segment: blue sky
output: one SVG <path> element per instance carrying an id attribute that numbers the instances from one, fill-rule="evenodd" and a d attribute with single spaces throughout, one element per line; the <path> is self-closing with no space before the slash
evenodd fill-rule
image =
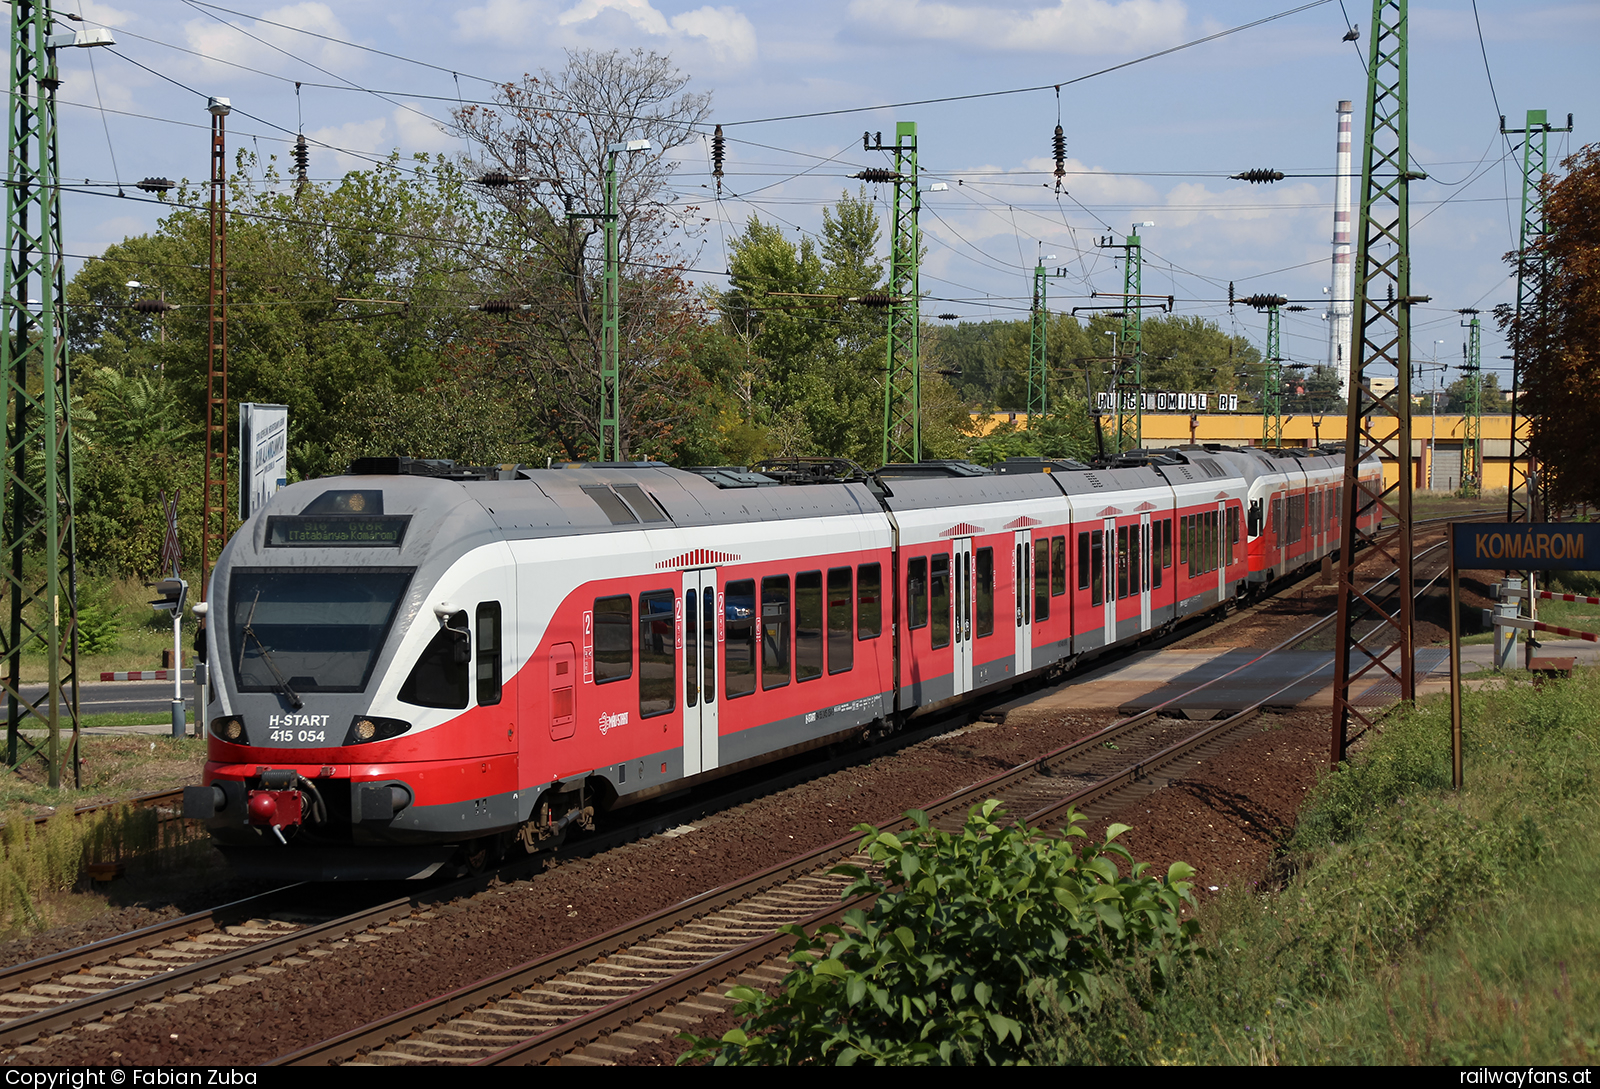
<path id="1" fill-rule="evenodd" d="M 238 14 L 184 0 L 57 1 L 118 36 L 116 50 L 63 50 L 62 172 L 68 180 L 131 184 L 146 176 L 205 179 L 209 121 L 204 98 L 226 95 L 234 105 L 229 143 L 285 158 L 296 129 L 312 142 L 312 175 L 328 178 L 392 151 L 460 154 L 465 147 L 445 129 L 454 100 L 485 99 L 495 83 L 561 67 L 569 49 L 645 48 L 665 53 L 712 96 L 729 147 L 723 199 L 710 201 L 708 149 L 696 143 L 675 152 L 684 197 L 709 207 L 712 221 L 690 251 L 691 264 L 723 269 L 725 243 L 755 214 L 796 236 L 820 227 L 822 209 L 885 157 L 861 152 L 860 133 L 917 120 L 922 169 L 951 191 L 927 195 L 924 313 L 954 312 L 969 320 L 1021 317 L 1041 253 L 1070 275 L 1051 284 L 1053 310 L 1082 304 L 1091 290 L 1121 291 L 1121 273 L 1095 241 L 1145 220 L 1145 290 L 1174 294 L 1178 312 L 1208 317 L 1260 341 L 1265 319 L 1225 307 L 1226 288 L 1321 300 L 1329 282 L 1336 102 L 1355 101 L 1358 171 L 1370 5 L 1333 0 L 1223 38 L 1061 87 L 1059 114 L 1068 142 L 1067 196 L 1053 192 L 1050 137 L 1059 115 L 1055 90 L 771 122 L 744 121 L 1078 81 L 1081 76 L 1297 7 L 1293 0 L 817 0 L 809 4 L 694 4 L 667 0 L 487 0 L 453 5 L 408 0 L 276 4 L 224 0 Z M 1549 109 L 1553 122 L 1575 113 L 1576 132 L 1550 138 L 1554 161 L 1600 134 L 1600 3 L 1538 4 L 1480 0 L 1410 7 L 1411 153 L 1430 179 L 1412 186 L 1413 289 L 1434 301 L 1414 312 L 1414 356 L 1461 359 L 1460 306 L 1488 309 L 1513 297 L 1502 255 L 1514 246 L 1520 179 L 1497 115 L 1519 128 L 1526 109 Z M 116 197 L 114 183 L 65 197 L 67 251 L 89 255 L 154 226 L 160 208 Z M 1319 307 L 1284 317 L 1284 348 L 1296 360 L 1322 362 L 1327 342 Z M 1316 176 L 1251 187 L 1225 176 L 1254 166 Z M 1362 25 L 1361 51 L 1342 41 L 1347 19 Z M 1486 324 L 1485 364 L 1505 350 Z"/>

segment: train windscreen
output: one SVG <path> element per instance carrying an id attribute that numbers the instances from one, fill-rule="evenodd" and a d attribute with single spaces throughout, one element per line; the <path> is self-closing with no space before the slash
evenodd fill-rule
<path id="1" fill-rule="evenodd" d="M 235 569 L 230 573 L 228 623 L 230 662 L 240 692 L 281 691 L 286 687 L 296 692 L 363 692 L 412 576 L 412 568 Z"/>

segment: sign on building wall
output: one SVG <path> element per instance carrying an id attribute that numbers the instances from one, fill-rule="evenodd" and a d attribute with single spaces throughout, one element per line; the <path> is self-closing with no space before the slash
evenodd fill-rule
<path id="1" fill-rule="evenodd" d="M 287 484 L 287 405 L 240 403 L 238 452 L 240 461 L 239 513 L 241 520 L 247 519 L 264 505 L 277 490 Z"/>
<path id="2" fill-rule="evenodd" d="M 1181 413 L 1238 412 L 1240 398 L 1239 394 L 1159 392 L 1148 392 L 1143 394 L 1125 393 L 1125 411 L 1138 410 L 1144 412 L 1177 412 Z M 1107 413 L 1113 410 L 1114 401 L 1111 392 L 1099 392 L 1097 396 L 1097 407 L 1100 412 Z"/>

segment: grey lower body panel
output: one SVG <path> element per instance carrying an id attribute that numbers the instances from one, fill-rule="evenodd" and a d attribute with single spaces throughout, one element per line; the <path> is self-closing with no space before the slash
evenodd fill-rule
<path id="1" fill-rule="evenodd" d="M 451 860 L 457 849 L 454 845 L 437 845 L 426 847 L 392 848 L 380 851 L 354 847 L 286 847 L 275 843 L 256 847 L 219 847 L 230 867 L 244 876 L 279 881 L 317 881 L 418 880 L 430 877 Z"/>

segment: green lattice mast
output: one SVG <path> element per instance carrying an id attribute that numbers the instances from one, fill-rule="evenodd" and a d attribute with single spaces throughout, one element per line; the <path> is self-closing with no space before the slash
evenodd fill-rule
<path id="1" fill-rule="evenodd" d="M 1415 698 L 1411 436 L 1411 307 L 1429 299 L 1411 294 L 1409 250 L 1409 182 L 1426 176 L 1410 168 L 1408 123 L 1407 0 L 1373 0 L 1365 138 L 1355 265 L 1354 332 L 1342 491 L 1333 714 L 1329 760 L 1335 765 L 1345 758 L 1349 743 L 1374 725 L 1374 710 L 1355 701 L 1374 681 L 1397 681 L 1399 699 L 1409 702 Z M 1361 456 L 1374 449 L 1398 451 L 1402 467 L 1393 484 L 1361 480 Z M 1356 580 L 1355 563 L 1381 554 L 1397 572 L 1382 591 Z M 1374 379 L 1392 379 L 1394 386 L 1381 396 L 1374 392 Z M 1358 519 L 1381 518 L 1383 523 L 1369 532 L 1358 527 Z"/>
<path id="2" fill-rule="evenodd" d="M 1267 317 L 1266 348 L 1261 399 L 1263 418 L 1262 447 L 1282 447 L 1284 423 L 1282 407 L 1283 387 L 1283 359 L 1281 353 L 1281 319 L 1280 308 L 1288 301 L 1284 296 L 1257 294 L 1243 298 L 1239 301 L 1265 313 Z"/>
<path id="3" fill-rule="evenodd" d="M 1041 262 L 1034 270 L 1030 333 L 1030 356 L 1028 378 L 1027 411 L 1029 430 L 1033 428 L 1035 420 L 1044 420 L 1048 415 L 1047 372 L 1047 271 Z"/>
<path id="4" fill-rule="evenodd" d="M 1124 302 L 1117 381 L 1115 385 L 1116 411 L 1116 452 L 1142 448 L 1142 375 L 1144 356 L 1142 341 L 1142 245 L 1136 226 L 1125 242 L 1126 257 L 1124 268 Z"/>
<path id="5" fill-rule="evenodd" d="M 1571 114 L 1565 129 L 1555 129 L 1549 124 L 1547 110 L 1528 110 L 1524 129 L 1507 130 L 1503 116 L 1500 122 L 1500 133 L 1523 135 L 1521 154 L 1523 179 L 1514 322 L 1512 328 L 1513 373 L 1511 387 L 1511 425 L 1507 521 L 1536 520 L 1536 499 L 1527 436 L 1519 433 L 1520 391 L 1525 365 L 1522 330 L 1542 307 L 1544 210 L 1540 184 L 1548 166 L 1548 133 L 1573 131 Z"/>
<path id="6" fill-rule="evenodd" d="M 1462 486 L 1459 494 L 1465 497 L 1476 497 L 1482 489 L 1482 443 L 1483 383 L 1481 367 L 1481 330 L 1477 309 L 1465 308 L 1458 313 L 1470 316 L 1470 321 L 1460 323 L 1468 330 L 1468 339 L 1463 346 L 1464 356 L 1462 370 L 1466 385 L 1463 410 Z"/>
<path id="7" fill-rule="evenodd" d="M 897 122 L 893 174 L 894 193 L 889 282 L 889 305 L 883 447 L 883 463 L 920 461 L 920 312 L 919 263 L 920 258 L 917 127 L 916 122 Z"/>
<path id="8" fill-rule="evenodd" d="M 6 448 L 0 462 L 0 533 L 4 538 L 11 618 L 2 633 L 7 701 L 7 761 L 13 767 L 32 756 L 43 757 L 52 789 L 60 786 L 64 761 L 77 781 L 78 705 L 75 542 L 73 517 L 71 401 L 64 306 L 65 287 L 59 185 L 59 135 L 56 120 L 56 47 L 113 43 L 106 31 L 52 33 L 54 21 L 48 2 L 13 0 L 11 7 L 11 53 L 5 269 L 0 294 L 7 309 L 5 335 L 0 338 L 0 369 L 5 376 Z M 21 658 L 25 647 L 40 645 L 46 658 L 46 691 L 33 700 L 21 693 Z M 19 728 L 25 717 L 48 728 L 43 745 L 24 737 Z"/>

